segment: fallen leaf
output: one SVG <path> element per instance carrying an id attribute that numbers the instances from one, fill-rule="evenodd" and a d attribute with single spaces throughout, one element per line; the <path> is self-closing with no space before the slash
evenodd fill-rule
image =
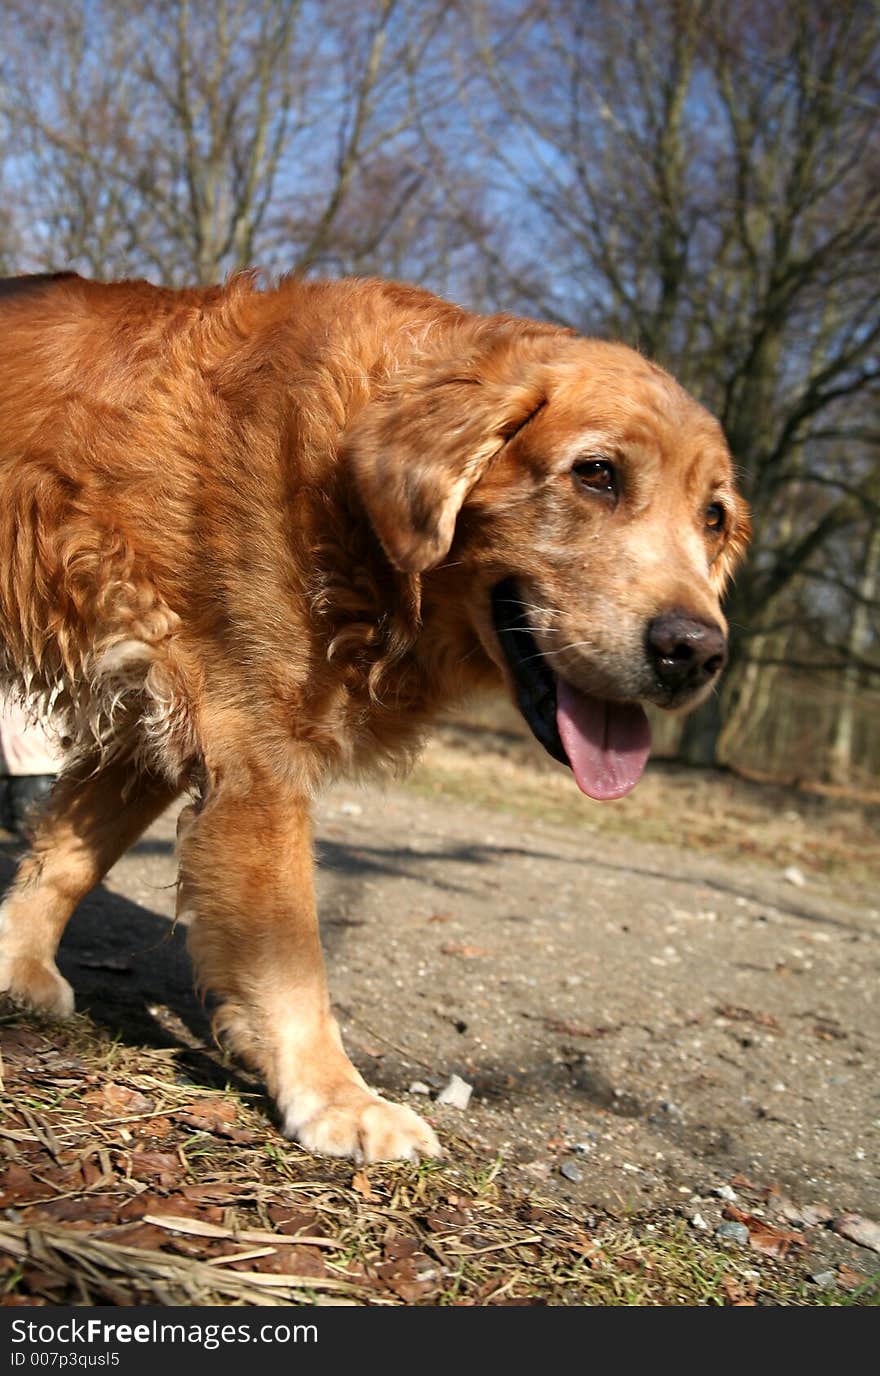
<path id="1" fill-rule="evenodd" d="M 384 1253 L 386 1262 L 399 1262 L 414 1255 L 420 1251 L 420 1244 L 417 1239 L 401 1234 L 393 1234 L 385 1240 Z"/>
<path id="2" fill-rule="evenodd" d="M 172 1117 L 178 1117 L 184 1115 L 191 1119 L 199 1119 L 207 1125 L 222 1124 L 227 1125 L 235 1121 L 237 1116 L 236 1105 L 229 1100 L 219 1099 L 202 1099 L 190 1104 L 182 1105 L 180 1109 L 173 1112 Z"/>
<path id="3" fill-rule="evenodd" d="M 82 1096 L 82 1102 L 93 1103 L 105 1108 L 115 1116 L 132 1115 L 151 1112 L 155 1106 L 153 1101 L 138 1091 L 117 1083 L 110 1082 L 97 1089 L 91 1090 Z"/>
<path id="4" fill-rule="evenodd" d="M 774 1227 L 764 1220 L 743 1211 L 732 1205 L 727 1205 L 723 1211 L 724 1217 L 746 1224 L 749 1234 L 749 1244 L 752 1249 L 762 1254 L 777 1258 L 784 1258 L 795 1247 L 805 1248 L 807 1244 L 803 1234 Z"/>
<path id="5" fill-rule="evenodd" d="M 866 1276 L 862 1273 L 849 1266 L 845 1263 L 838 1263 L 836 1270 L 836 1275 L 838 1283 L 842 1288 L 849 1289 L 855 1289 L 860 1287 L 866 1283 Z"/>
<path id="6" fill-rule="evenodd" d="M 740 1282 L 729 1275 L 722 1278 L 722 1287 L 731 1307 L 756 1307 L 756 1301 L 748 1295 Z"/>
<path id="7" fill-rule="evenodd" d="M 158 1180 L 159 1184 L 166 1188 L 172 1188 L 178 1184 L 183 1172 L 182 1164 L 176 1154 L 157 1151 L 147 1151 L 135 1150 L 130 1157 L 130 1173 L 136 1180 Z"/>
<path id="8" fill-rule="evenodd" d="M 383 1263 L 375 1268 L 376 1275 L 388 1288 L 400 1298 L 409 1303 L 425 1299 L 428 1295 L 437 1289 L 439 1276 L 437 1266 L 425 1253 L 415 1250 L 412 1254 L 399 1259 Z"/>
<path id="9" fill-rule="evenodd" d="M 164 1212 L 179 1218 L 196 1218 L 220 1224 L 223 1218 L 222 1208 L 210 1205 L 204 1206 L 188 1198 L 188 1192 L 192 1187 L 185 1186 L 181 1192 L 170 1195 L 159 1194 L 147 1189 L 134 1198 L 127 1201 L 119 1208 L 118 1215 L 120 1221 L 139 1221 L 148 1215 Z"/>
<path id="10" fill-rule="evenodd" d="M 14 1164 L 5 1168 L 0 1174 L 0 1197 L 6 1207 L 42 1198 L 49 1192 L 43 1183 L 35 1179 L 31 1171 Z"/>
<path id="11" fill-rule="evenodd" d="M 441 1206 L 430 1214 L 426 1216 L 425 1221 L 428 1227 L 432 1232 L 443 1233 L 455 1231 L 470 1222 L 468 1215 L 460 1210 Z"/>
<path id="12" fill-rule="evenodd" d="M 289 1206 L 272 1205 L 267 1208 L 268 1215 L 275 1228 L 283 1234 L 294 1235 L 301 1233 L 320 1234 L 321 1227 L 317 1213 L 311 1210 L 297 1208 Z"/>
<path id="13" fill-rule="evenodd" d="M 28 1222 L 41 1220 L 67 1223 L 89 1229 L 95 1224 L 115 1222 L 118 1215 L 118 1206 L 102 1198 L 92 1198 L 87 1195 L 72 1198 L 52 1200 L 22 1210 L 22 1215 Z"/>
<path id="14" fill-rule="evenodd" d="M 108 1171 L 98 1157 L 98 1151 L 94 1150 L 81 1160 L 80 1171 L 85 1188 L 91 1190 L 113 1180 L 113 1171 Z"/>
<path id="15" fill-rule="evenodd" d="M 143 1248 L 149 1250 L 161 1250 L 168 1241 L 168 1234 L 154 1225 L 136 1222 L 101 1232 L 100 1236 L 121 1245 Z"/>
<path id="16" fill-rule="evenodd" d="M 732 1187 L 742 1190 L 753 1191 L 758 1188 L 756 1184 L 743 1174 L 738 1173 L 731 1177 L 729 1182 Z"/>
<path id="17" fill-rule="evenodd" d="M 4 1027 L 3 1040 L 3 1048 L 6 1059 L 12 1064 L 17 1058 L 19 1053 L 25 1058 L 30 1059 L 33 1054 L 38 1054 L 51 1049 L 51 1044 L 45 1036 L 22 1026 Z"/>
<path id="18" fill-rule="evenodd" d="M 251 1269 L 268 1274 L 293 1275 L 318 1278 L 327 1276 L 329 1272 L 320 1253 L 305 1247 L 285 1246 L 269 1250 L 253 1262 L 241 1263 L 246 1271 Z M 238 1264 L 232 1263 L 236 1268 Z"/>
<path id="19" fill-rule="evenodd" d="M 247 1188 L 240 1185 L 232 1184 L 227 1185 L 217 1182 L 203 1185 L 186 1185 L 182 1187 L 181 1193 L 184 1198 L 194 1203 L 213 1204 L 227 1204 L 239 1202 L 248 1197 L 250 1193 Z"/>
<path id="20" fill-rule="evenodd" d="M 540 1207 L 534 1206 L 530 1206 L 526 1208 L 521 1216 L 528 1222 L 550 1225 L 558 1221 L 558 1216 Z"/>
<path id="21" fill-rule="evenodd" d="M 217 1098 L 210 1098 L 196 1101 L 172 1112 L 171 1116 L 177 1121 L 187 1126 L 216 1135 L 241 1144 L 251 1144 L 262 1140 L 261 1134 L 236 1126 L 237 1108 L 233 1102 Z"/>
<path id="22" fill-rule="evenodd" d="M 171 1120 L 164 1116 L 158 1116 L 132 1125 L 132 1131 L 136 1137 L 162 1140 L 170 1134 L 173 1128 Z"/>

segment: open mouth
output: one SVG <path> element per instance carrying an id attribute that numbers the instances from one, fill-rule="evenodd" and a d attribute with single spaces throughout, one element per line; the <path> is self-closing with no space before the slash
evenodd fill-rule
<path id="1" fill-rule="evenodd" d="M 597 698 L 573 687 L 553 671 L 537 645 L 514 579 L 506 579 L 494 588 L 491 599 L 494 628 L 513 680 L 517 705 L 537 740 L 552 757 L 571 768 L 580 790 L 596 800 L 618 799 L 631 791 L 643 773 L 651 745 L 650 725 L 640 704 Z"/>

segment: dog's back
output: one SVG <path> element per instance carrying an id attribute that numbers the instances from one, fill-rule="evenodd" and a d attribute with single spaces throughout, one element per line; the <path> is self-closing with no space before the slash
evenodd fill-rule
<path id="1" fill-rule="evenodd" d="M 102 639 L 150 639 L 146 626 L 132 626 L 135 616 L 147 624 L 168 599 L 175 570 L 185 564 L 190 551 L 181 548 L 177 530 L 197 475 L 183 463 L 187 449 L 178 439 L 193 415 L 174 403 L 169 380 L 186 367 L 187 349 L 175 360 L 175 344 L 220 290 L 172 292 L 141 282 L 98 284 L 71 274 L 46 274 L 0 281 L 0 643 L 4 648 L 3 677 L 11 683 L 14 676 L 45 697 L 69 692 L 102 652 Z"/>

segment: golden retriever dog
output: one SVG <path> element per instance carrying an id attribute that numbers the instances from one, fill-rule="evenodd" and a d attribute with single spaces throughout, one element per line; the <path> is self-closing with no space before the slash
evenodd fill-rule
<path id="1" fill-rule="evenodd" d="M 638 782 L 651 744 L 643 704 L 691 708 L 712 691 L 726 656 L 726 628 L 718 598 L 746 543 L 748 519 L 719 425 L 663 371 L 626 347 L 506 315 L 477 316 L 415 288 L 373 280 L 286 281 L 263 291 L 249 274 L 214 289 L 164 290 L 142 282 L 95 283 L 70 274 L 6 280 L 0 292 L 0 690 L 17 690 L 38 711 L 53 712 L 75 747 L 1 910 L 0 989 L 48 1013 L 69 1013 L 74 994 L 54 963 L 59 939 L 77 903 L 178 794 L 191 795 L 179 825 L 179 898 L 200 987 L 215 997 L 217 1029 L 263 1077 L 277 1103 L 284 1131 L 310 1150 L 369 1161 L 437 1154 L 436 1134 L 412 1111 L 374 1095 L 344 1053 L 326 987 L 313 891 L 310 801 L 327 780 L 405 763 L 434 717 L 477 688 L 505 685 L 537 738 L 593 799 L 619 798 Z"/>

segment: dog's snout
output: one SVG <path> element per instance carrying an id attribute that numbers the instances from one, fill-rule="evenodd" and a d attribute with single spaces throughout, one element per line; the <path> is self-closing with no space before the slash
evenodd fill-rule
<path id="1" fill-rule="evenodd" d="M 675 691 L 685 688 L 697 689 L 705 684 L 722 669 L 726 660 L 726 638 L 720 626 L 715 623 L 701 620 L 681 611 L 673 611 L 654 618 L 649 624 L 647 634 L 648 652 L 658 677 L 665 688 Z"/>

